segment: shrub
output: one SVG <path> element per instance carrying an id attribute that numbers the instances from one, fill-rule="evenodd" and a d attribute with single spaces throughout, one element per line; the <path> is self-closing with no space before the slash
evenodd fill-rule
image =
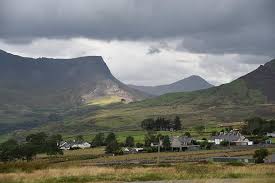
<path id="1" fill-rule="evenodd" d="M 262 149 L 264 148 L 258 150 L 257 149 L 254 153 L 253 157 L 255 158 L 255 162 L 258 163 L 263 163 L 264 162 L 264 158 L 268 156 L 269 154 L 269 153 L 267 149 Z"/>

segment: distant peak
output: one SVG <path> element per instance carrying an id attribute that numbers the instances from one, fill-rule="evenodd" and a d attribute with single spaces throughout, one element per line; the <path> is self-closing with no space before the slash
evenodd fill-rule
<path id="1" fill-rule="evenodd" d="M 189 79 L 187 78 L 194 79 L 203 79 L 203 78 L 197 75 L 192 75 L 184 79 Z"/>

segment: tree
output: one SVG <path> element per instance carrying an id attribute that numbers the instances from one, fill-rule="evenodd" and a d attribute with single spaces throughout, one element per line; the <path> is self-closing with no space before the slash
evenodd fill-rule
<path id="1" fill-rule="evenodd" d="M 41 153 L 45 152 L 47 147 L 46 146 L 46 140 L 48 137 L 46 133 L 42 132 L 38 132 L 38 133 L 28 135 L 26 138 L 26 142 L 30 144 L 31 144 L 33 151 L 35 151 L 35 153 Z"/>
<path id="2" fill-rule="evenodd" d="M 257 150 L 254 152 L 253 158 L 255 158 L 256 163 L 263 163 L 265 158 L 269 155 L 269 153 L 267 149 L 262 149 L 264 148 Z"/>
<path id="3" fill-rule="evenodd" d="M 151 118 L 147 119 L 144 119 L 141 123 L 141 128 L 145 130 L 154 130 L 155 126 L 155 120 Z"/>
<path id="4" fill-rule="evenodd" d="M 224 141 L 220 142 L 220 145 L 225 146 L 229 146 L 230 144 L 230 142 L 228 141 Z"/>
<path id="5" fill-rule="evenodd" d="M 106 147 L 105 150 L 106 153 L 120 154 L 124 152 L 121 151 L 120 145 L 117 141 L 116 136 L 114 133 L 109 133 L 105 140 Z"/>
<path id="6" fill-rule="evenodd" d="M 63 151 L 59 148 L 59 145 L 62 140 L 62 136 L 58 134 L 59 135 L 53 135 L 49 137 L 46 141 L 46 148 L 45 148 L 47 156 L 48 155 L 55 155 L 59 154 L 63 155 Z"/>
<path id="7" fill-rule="evenodd" d="M 47 137 L 48 137 L 46 133 L 42 132 L 38 132 L 38 133 L 28 135 L 26 138 L 26 141 L 36 145 L 40 145 L 45 143 Z"/>
<path id="8" fill-rule="evenodd" d="M 158 141 L 163 140 L 164 136 L 160 133 L 159 132 L 155 138 L 154 142 L 160 142 Z"/>
<path id="9" fill-rule="evenodd" d="M 204 129 L 205 127 L 202 125 L 198 125 L 200 126 L 196 126 L 193 128 L 197 131 L 196 132 L 200 134 Z"/>
<path id="10" fill-rule="evenodd" d="M 172 148 L 171 147 L 170 139 L 168 135 L 166 135 L 165 137 L 164 135 L 163 142 L 163 146 L 165 150 Z"/>
<path id="11" fill-rule="evenodd" d="M 112 141 L 106 145 L 105 152 L 108 154 L 112 153 L 113 154 L 120 154 L 120 147 L 117 141 L 115 140 L 116 141 Z"/>
<path id="12" fill-rule="evenodd" d="M 112 132 L 108 134 L 105 140 L 105 144 L 107 145 L 114 141 L 116 141 L 116 135 Z"/>
<path id="13" fill-rule="evenodd" d="M 211 134 L 211 136 L 215 136 L 219 133 L 216 131 L 212 131 Z"/>
<path id="14" fill-rule="evenodd" d="M 156 136 L 155 137 L 152 133 L 148 133 L 146 134 L 144 139 L 145 143 L 144 142 L 145 147 L 150 147 L 151 143 L 159 142 L 158 141 L 158 140 Z"/>
<path id="15" fill-rule="evenodd" d="M 0 145 L 0 160 L 4 162 L 16 160 L 18 158 L 20 158 L 19 147 L 19 146 L 16 140 L 12 139 L 9 140 L 5 142 Z"/>
<path id="16" fill-rule="evenodd" d="M 178 116 L 176 116 L 174 120 L 174 130 L 181 130 L 182 129 L 180 117 Z"/>
<path id="17" fill-rule="evenodd" d="M 92 142 L 92 146 L 96 147 L 101 146 L 105 145 L 104 144 L 104 139 L 105 141 L 104 137 L 105 139 L 104 134 L 105 133 L 100 133 L 96 134 L 96 135 Z"/>
<path id="18" fill-rule="evenodd" d="M 76 142 L 80 143 L 84 142 L 84 139 L 82 135 L 80 135 L 76 136 L 76 140 L 75 138 Z"/>
<path id="19" fill-rule="evenodd" d="M 134 147 L 135 143 L 134 142 L 134 138 L 132 136 L 128 136 L 125 141 L 125 146 L 128 147 Z"/>
<path id="20" fill-rule="evenodd" d="M 36 157 L 37 151 L 37 146 L 31 143 L 24 143 L 26 144 L 21 144 L 20 147 L 20 153 L 22 158 L 27 160 L 28 161 L 32 160 L 35 155 Z"/>
<path id="21" fill-rule="evenodd" d="M 136 143 L 136 147 L 139 148 L 145 147 L 144 146 L 144 144 L 140 143 Z"/>
<path id="22" fill-rule="evenodd" d="M 186 132 L 185 131 L 184 136 L 191 137 L 191 136 L 190 132 Z"/>

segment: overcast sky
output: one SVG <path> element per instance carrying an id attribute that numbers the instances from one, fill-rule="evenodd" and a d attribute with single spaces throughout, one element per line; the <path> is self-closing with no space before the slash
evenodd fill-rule
<path id="1" fill-rule="evenodd" d="M 90 55 L 101 55 L 115 76 L 123 82 L 141 85 L 155 85 L 169 83 L 193 75 L 199 75 L 215 85 L 228 82 L 249 72 L 275 57 L 275 0 L 269 0 L 142 0 L 44 0 L 0 0 L 0 49 L 24 56 L 66 58 Z"/>

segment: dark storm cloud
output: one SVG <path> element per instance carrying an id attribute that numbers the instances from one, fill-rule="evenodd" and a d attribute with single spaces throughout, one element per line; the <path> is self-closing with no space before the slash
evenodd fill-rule
<path id="1" fill-rule="evenodd" d="M 116 39 L 127 40 L 148 39 L 152 40 L 171 39 L 182 39 L 182 43 L 178 45 L 178 50 L 187 50 L 192 52 L 222 54 L 227 53 L 254 54 L 270 56 L 274 56 L 275 40 L 275 33 L 274 16 L 275 2 L 272 0 L 194 0 L 190 1 L 180 0 L 118 0 L 114 1 L 104 0 L 80 0 L 76 1 L 66 0 L 2 0 L 0 3 L 0 38 L 4 39 L 12 43 L 20 42 L 42 37 L 51 38 L 58 38 L 85 37 L 108 40 Z"/>

